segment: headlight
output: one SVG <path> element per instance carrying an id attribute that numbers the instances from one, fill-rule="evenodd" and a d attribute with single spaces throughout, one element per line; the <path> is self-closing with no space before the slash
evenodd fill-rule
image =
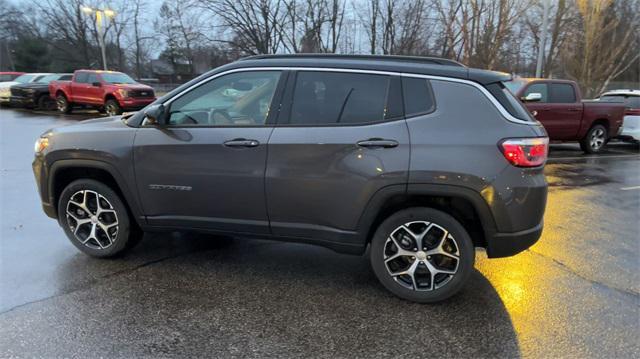
<path id="1" fill-rule="evenodd" d="M 119 94 L 124 98 L 128 97 L 128 91 L 124 89 L 118 89 Z"/>
<path id="2" fill-rule="evenodd" d="M 49 145 L 49 139 L 45 137 L 41 137 L 37 139 L 34 146 L 34 150 L 36 154 L 39 154 L 46 149 Z"/>

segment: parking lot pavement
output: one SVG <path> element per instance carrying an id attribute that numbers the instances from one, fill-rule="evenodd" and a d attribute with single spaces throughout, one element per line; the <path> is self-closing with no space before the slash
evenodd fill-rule
<path id="1" fill-rule="evenodd" d="M 395 298 L 378 284 L 365 257 L 342 255 L 320 247 L 260 240 L 227 239 L 195 234 L 148 234 L 140 245 L 125 257 L 113 260 L 95 260 L 81 254 L 70 244 L 57 224 L 42 213 L 30 167 L 34 139 L 49 127 L 65 125 L 93 115 L 54 116 L 0 108 L 0 231 L 0 357 L 27 356 L 130 357 L 134 356 L 337 357 L 409 356 L 432 357 L 640 357 L 640 157 L 637 146 L 615 143 L 601 156 L 583 156 L 575 145 L 554 145 L 546 172 L 550 187 L 543 238 L 531 249 L 511 258 L 488 260 L 483 251 L 477 251 L 477 270 L 470 285 L 453 299 L 439 305 L 418 305 Z"/>

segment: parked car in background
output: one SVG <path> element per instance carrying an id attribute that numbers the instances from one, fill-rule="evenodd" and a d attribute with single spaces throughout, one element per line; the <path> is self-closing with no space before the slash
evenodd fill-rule
<path id="1" fill-rule="evenodd" d="M 622 129 L 619 137 L 624 140 L 630 140 L 636 142 L 640 141 L 640 90 L 636 89 L 620 89 L 618 90 L 612 90 L 601 94 L 600 101 L 609 102 L 624 102 L 626 106 Z"/>
<path id="2" fill-rule="evenodd" d="M 12 106 L 43 109 L 48 110 L 55 108 L 55 103 L 51 98 L 49 94 L 49 82 L 56 80 L 69 80 L 72 78 L 72 74 L 52 74 L 40 78 L 35 82 L 13 85 L 10 89 L 11 93 L 10 102 Z"/>
<path id="3" fill-rule="evenodd" d="M 125 117 L 96 119 L 47 131 L 36 143 L 33 167 L 45 213 L 57 219 L 71 242 L 81 251 L 94 257 L 111 257 L 133 247 L 141 238 L 140 230 L 165 231 L 187 229 L 317 244 L 345 253 L 368 254 L 375 275 L 388 290 L 403 298 L 419 302 L 438 302 L 458 292 L 472 277 L 476 247 L 485 247 L 490 258 L 511 256 L 535 244 L 542 232 L 547 190 L 544 172 L 549 143 L 544 129 L 501 83 L 509 78 L 507 74 L 468 68 L 447 59 L 386 56 L 308 55 L 266 55 L 246 59 L 222 66 L 176 89 L 142 111 Z"/>
<path id="4" fill-rule="evenodd" d="M 25 73 L 23 72 L 0 72 L 0 82 L 5 82 L 12 81 L 19 76 Z"/>
<path id="5" fill-rule="evenodd" d="M 601 151 L 610 138 L 617 136 L 622 125 L 625 108 L 624 103 L 614 103 L 598 101 L 583 101 L 579 87 L 574 81 L 549 79 L 521 78 L 516 78 L 504 84 L 525 104 L 527 108 L 544 126 L 551 141 L 578 141 L 582 150 L 587 153 L 596 153 Z"/>
<path id="6" fill-rule="evenodd" d="M 119 115 L 125 110 L 139 110 L 155 100 L 155 95 L 152 87 L 138 83 L 129 76 L 121 72 L 90 70 L 77 70 L 70 81 L 52 81 L 49 85 L 49 93 L 56 101 L 58 110 L 63 113 L 70 113 L 74 106 L 94 107 L 104 111 L 110 116 Z"/>
<path id="7" fill-rule="evenodd" d="M 0 82 L 0 105 L 8 105 L 10 102 L 10 98 L 11 94 L 10 91 L 10 87 L 14 85 L 21 84 L 36 82 L 45 76 L 51 73 L 27 73 L 19 76 L 10 81 Z"/>

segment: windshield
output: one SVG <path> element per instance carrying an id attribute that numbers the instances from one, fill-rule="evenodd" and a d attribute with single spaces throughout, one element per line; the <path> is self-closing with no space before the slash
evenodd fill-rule
<path id="1" fill-rule="evenodd" d="M 527 82 L 526 80 L 520 79 L 514 79 L 509 81 L 503 82 L 504 84 L 513 94 L 517 94 L 517 93 Z"/>
<path id="2" fill-rule="evenodd" d="M 133 84 L 137 82 L 134 80 L 129 76 L 123 73 L 102 73 L 101 75 L 103 80 L 108 83 L 115 84 Z"/>
<path id="3" fill-rule="evenodd" d="M 62 75 L 55 74 L 51 74 L 53 75 L 48 75 L 38 79 L 37 80 L 38 83 L 47 83 L 47 84 L 52 81 L 59 79 L 59 77 Z"/>
<path id="4" fill-rule="evenodd" d="M 38 75 L 30 74 L 24 74 L 14 79 L 15 82 L 22 83 L 27 83 L 37 76 Z"/>

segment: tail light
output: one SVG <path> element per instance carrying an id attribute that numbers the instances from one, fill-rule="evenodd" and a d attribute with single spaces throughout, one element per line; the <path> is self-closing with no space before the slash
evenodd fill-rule
<path id="1" fill-rule="evenodd" d="M 500 143 L 500 147 L 507 161 L 513 165 L 519 167 L 535 167 L 543 165 L 547 159 L 548 153 L 548 145 L 549 141 L 548 137 L 537 137 L 535 138 L 526 138 L 506 139 Z"/>

